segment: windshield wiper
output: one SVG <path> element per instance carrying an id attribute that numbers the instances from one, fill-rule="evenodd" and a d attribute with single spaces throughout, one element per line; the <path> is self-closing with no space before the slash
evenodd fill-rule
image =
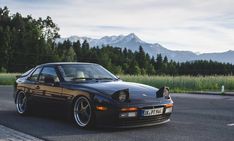
<path id="1" fill-rule="evenodd" d="M 70 79 L 73 81 L 80 80 L 115 80 L 112 78 L 96 78 L 82 77 L 76 77 L 78 78 L 74 78 Z"/>
<path id="2" fill-rule="evenodd" d="M 74 78 L 70 79 L 73 81 L 78 80 L 94 80 L 95 78 L 82 77 L 76 77 L 78 78 Z"/>
<path id="3" fill-rule="evenodd" d="M 113 80 L 113 78 L 94 78 L 97 80 Z"/>

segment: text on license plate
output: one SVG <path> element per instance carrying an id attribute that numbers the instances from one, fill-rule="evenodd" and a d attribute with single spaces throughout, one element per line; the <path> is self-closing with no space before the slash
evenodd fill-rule
<path id="1" fill-rule="evenodd" d="M 163 113 L 163 106 L 162 108 L 148 109 L 143 110 L 143 114 L 141 115 L 146 116 L 150 116 L 159 115 Z"/>

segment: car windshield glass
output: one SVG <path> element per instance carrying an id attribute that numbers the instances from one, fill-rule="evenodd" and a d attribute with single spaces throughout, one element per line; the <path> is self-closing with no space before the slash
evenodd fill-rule
<path id="1" fill-rule="evenodd" d="M 23 77 L 28 75 L 34 68 L 31 69 L 21 75 Z"/>
<path id="2" fill-rule="evenodd" d="M 105 81 L 112 80 L 117 80 L 117 77 L 115 76 L 111 73 L 101 66 L 96 64 L 65 64 L 60 66 L 59 65 L 59 69 L 65 81 L 80 81 L 97 80 L 107 80 Z"/>

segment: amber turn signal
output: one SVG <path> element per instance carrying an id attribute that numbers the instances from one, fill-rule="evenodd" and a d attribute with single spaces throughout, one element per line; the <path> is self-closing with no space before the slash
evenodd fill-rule
<path id="1" fill-rule="evenodd" d="M 174 107 L 173 106 L 173 104 L 168 104 L 164 105 L 166 108 Z"/>
<path id="2" fill-rule="evenodd" d="M 103 111 L 107 110 L 107 107 L 101 106 L 96 106 L 96 109 L 100 111 Z"/>
<path id="3" fill-rule="evenodd" d="M 129 108 L 121 108 L 121 111 L 125 112 L 132 111 L 137 111 L 139 109 L 135 107 L 131 107 Z"/>

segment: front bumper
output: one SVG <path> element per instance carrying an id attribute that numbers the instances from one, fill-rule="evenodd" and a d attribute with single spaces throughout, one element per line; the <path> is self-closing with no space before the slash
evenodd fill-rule
<path id="1" fill-rule="evenodd" d="M 135 118 L 121 119 L 116 123 L 118 124 L 112 125 L 118 128 L 129 128 L 138 127 L 151 126 L 165 123 L 170 121 L 169 117 L 171 116 L 168 114 L 163 114 L 161 115 L 154 116 L 148 117 L 139 117 Z"/>
<path id="2" fill-rule="evenodd" d="M 130 117 L 122 118 L 119 116 L 121 112 L 122 111 L 117 110 L 99 111 L 97 111 L 96 116 L 96 122 L 97 126 L 107 127 L 122 128 L 131 128 L 136 127 L 151 126 L 165 123 L 170 121 L 170 117 L 171 113 L 164 113 L 166 112 L 166 108 L 165 105 L 158 105 L 156 106 L 148 106 L 139 108 L 136 112 L 138 112 L 137 113 L 136 117 Z M 161 108 L 162 107 L 164 108 L 163 113 L 159 115 L 149 116 L 142 116 L 141 114 L 142 110 L 149 109 L 157 108 Z"/>

